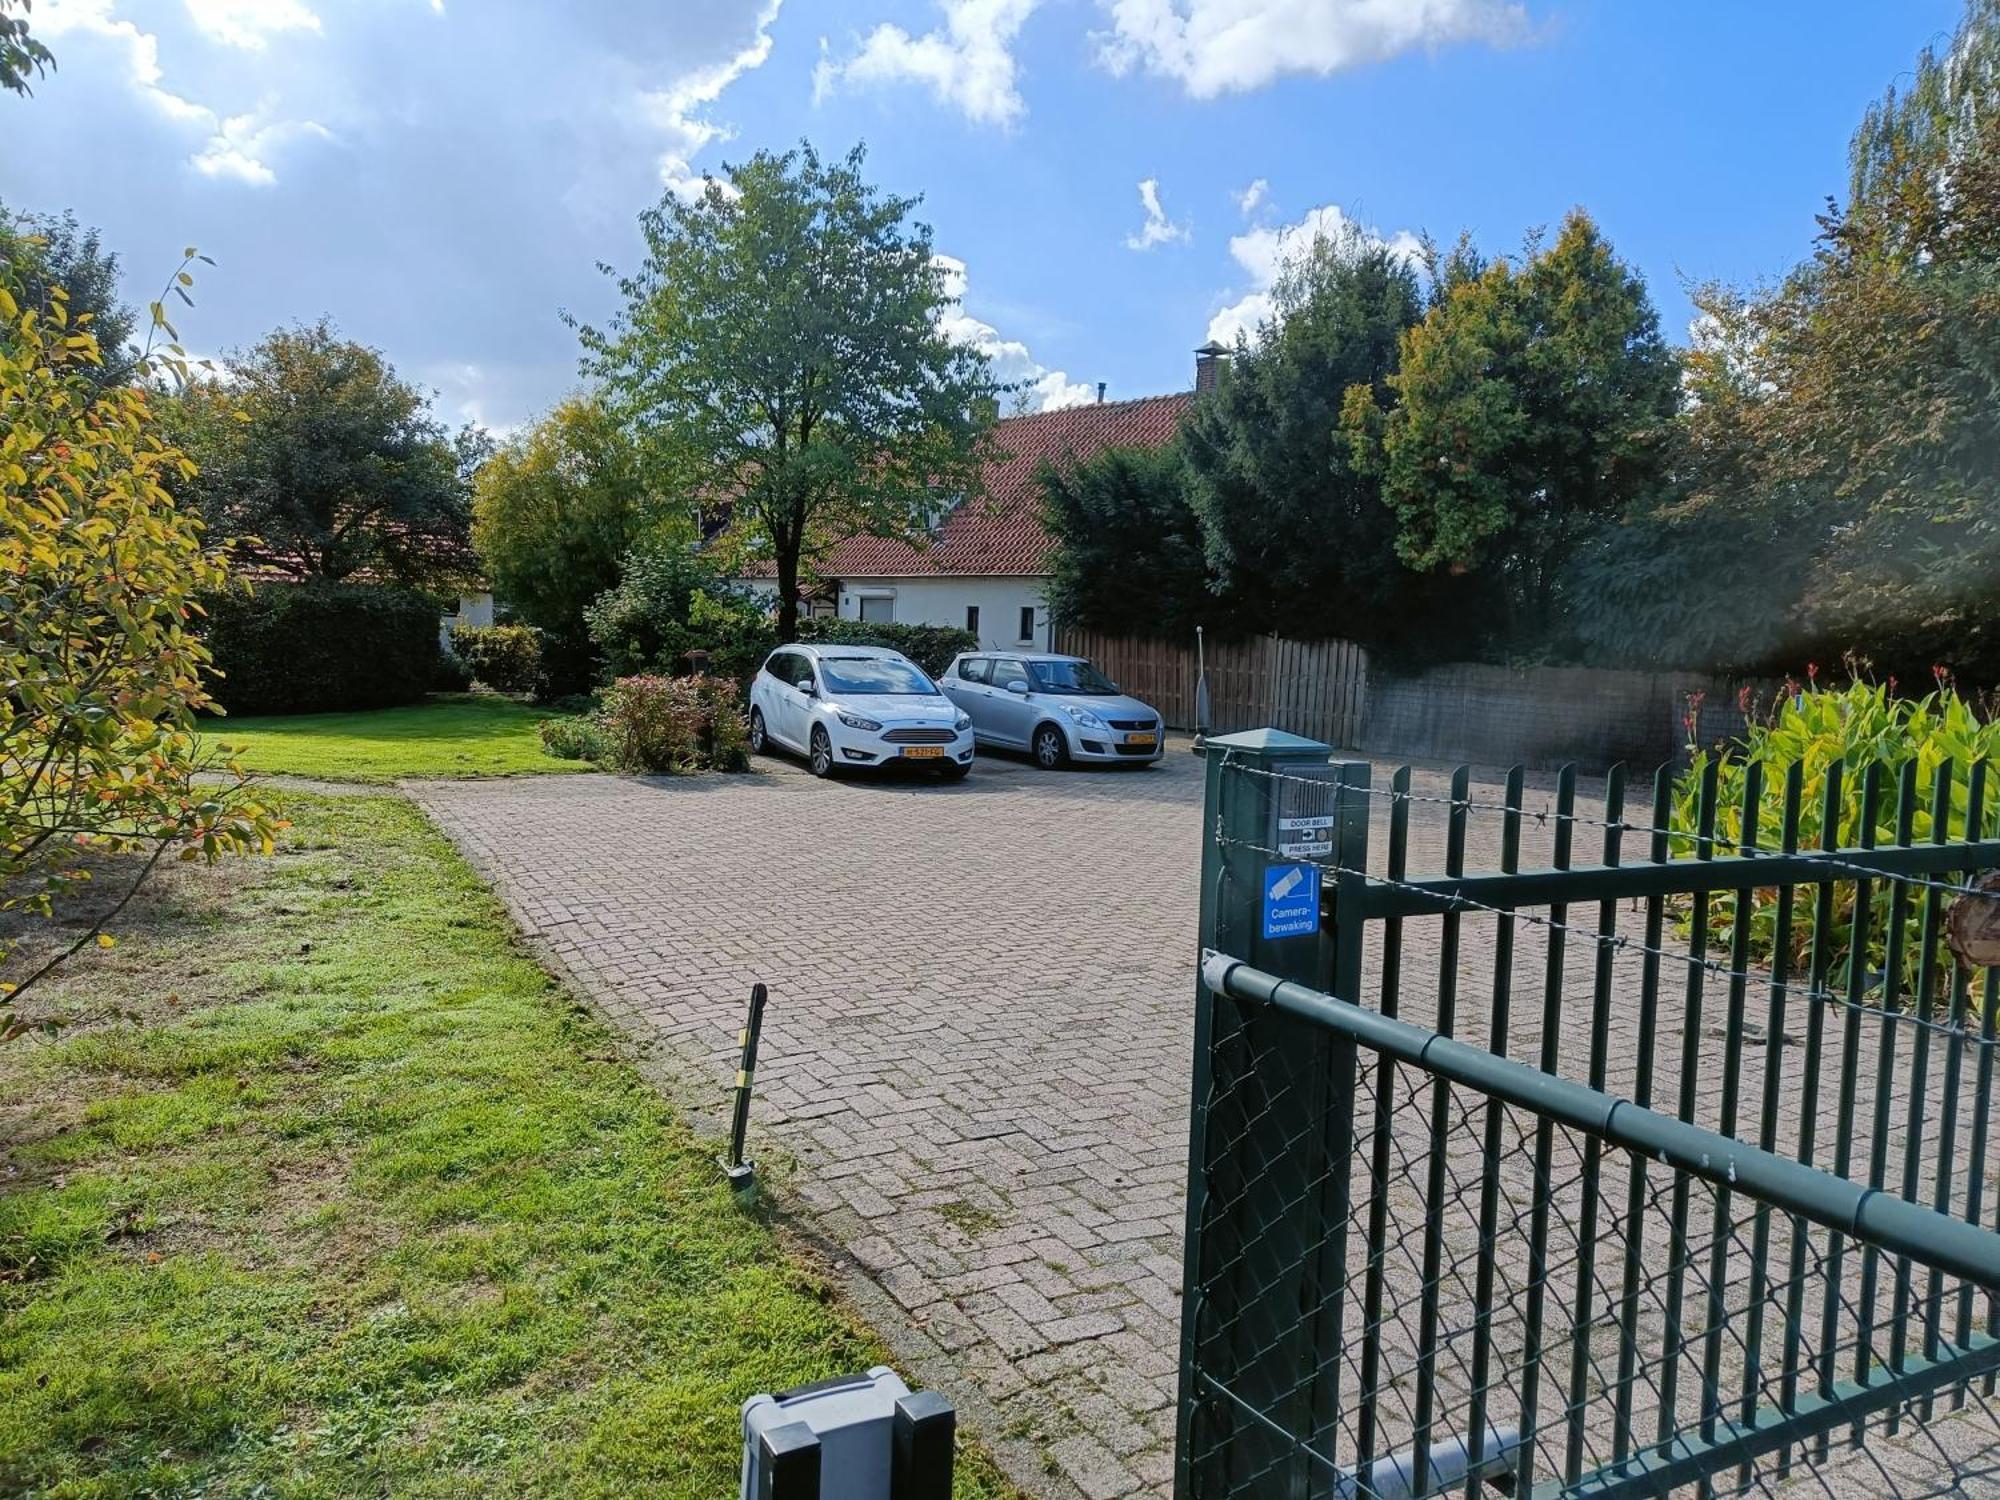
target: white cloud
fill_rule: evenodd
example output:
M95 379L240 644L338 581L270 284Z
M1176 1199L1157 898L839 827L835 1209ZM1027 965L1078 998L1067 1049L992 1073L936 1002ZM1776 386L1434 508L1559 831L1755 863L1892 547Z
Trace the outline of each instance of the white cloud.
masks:
M141 30L132 21L115 18L115 0L49 0L35 17L35 33L47 40L70 34L93 35L103 39L123 55L127 80L131 88L172 119L183 122L205 122L213 119L212 112L163 88L157 37Z
M1033 358L1024 342L1002 338L997 329L965 312L962 303L968 284L965 261L939 254L933 261L943 271L945 291L952 300L951 308L939 321L940 330L952 341L983 351L991 361L995 378L1020 387L1033 410L1051 410L1087 404L1095 400L1095 389L1086 382L1072 382L1064 371L1050 369Z
M682 198L694 198L703 191L705 178L691 166L692 158L707 146L732 138L731 129L708 118L704 112L736 79L762 65L773 47L769 31L781 8L782 0L767 0L756 19L752 40L732 55L684 74L663 89L645 92L639 97L642 116L667 138L658 163L661 182Z
M1231 195L1242 214L1247 217L1268 201L1269 185L1267 179L1259 178L1240 191Z
M252 114L223 117L217 110L165 88L157 36L116 15L117 0L53 0L37 18L37 33L52 38L69 33L100 37L123 56L127 82L133 91L177 125L197 128L208 134L201 147L187 158L187 164L206 176L231 177L255 186L270 186L277 178L268 158L285 142L305 137L329 139L331 134L311 120L289 121L272 117L268 103ZM190 0L190 15L206 33L211 25L201 17L204 9L214 12L210 20L249 12L255 0ZM288 0L272 0L274 13L296 8L317 30L317 19ZM278 24L247 22L273 30L298 23L283 20ZM233 45L262 47L261 38L253 43L230 38Z
M1026 112L1017 88L1016 64L1010 47L1040 0L938 0L944 12L944 26L917 37L888 22L875 27L855 55L840 63L824 55L815 73L815 99L823 99L839 81L866 86L905 82L924 84L940 101L955 107L974 123L1010 126Z
M185 0L186 8L195 25L208 39L249 51L263 51L270 35L281 31L300 30L318 33L322 30L318 16L298 0Z
M1470 41L1505 44L1527 33L1526 8L1515 0L1102 0L1112 29L1098 37L1100 61L1117 75L1138 69L1178 81L1191 96L1202 99L1258 88L1285 74L1327 75L1388 59L1408 51Z
M1277 227L1258 227L1230 239L1230 253L1248 277L1249 291L1216 313L1208 326L1207 337L1232 345L1239 333L1254 340L1260 327L1277 311L1273 291L1287 262L1307 251L1318 238L1337 239L1352 228L1416 264L1424 250L1417 236L1406 229L1387 236L1369 226L1356 225L1337 203L1316 207L1295 223Z
M1185 224L1176 224L1168 219L1161 204L1157 178L1146 178L1136 185L1146 217L1140 229L1125 240L1126 248L1136 251L1146 251L1159 244L1187 240L1189 231Z
M189 160L194 169L206 176L234 178L253 186L266 187L276 184L276 174L268 162L278 149L294 139L332 140L332 133L314 121L269 120L263 113L248 113L222 119L207 144Z

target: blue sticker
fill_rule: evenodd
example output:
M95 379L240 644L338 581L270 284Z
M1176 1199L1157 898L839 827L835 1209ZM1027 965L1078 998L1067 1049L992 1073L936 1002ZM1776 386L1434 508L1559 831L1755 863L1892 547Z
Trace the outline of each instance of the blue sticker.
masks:
M1308 864L1280 864L1267 866L1264 872L1262 914L1262 937L1267 940L1314 935L1320 930L1320 876L1317 866Z

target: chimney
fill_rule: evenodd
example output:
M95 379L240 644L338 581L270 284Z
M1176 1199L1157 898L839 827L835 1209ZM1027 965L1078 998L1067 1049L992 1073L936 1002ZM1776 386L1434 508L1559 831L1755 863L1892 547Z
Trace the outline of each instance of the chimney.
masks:
M1107 382L1099 381L1096 388L1096 398L1098 403L1102 404L1105 398Z
M1223 370L1230 356L1230 350L1219 341L1211 339L1196 349L1195 390L1197 394L1211 391L1216 388Z

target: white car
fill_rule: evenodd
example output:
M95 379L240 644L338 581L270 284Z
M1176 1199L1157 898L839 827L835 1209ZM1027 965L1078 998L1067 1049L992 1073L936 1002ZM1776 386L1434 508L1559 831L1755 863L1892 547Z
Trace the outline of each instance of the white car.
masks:
M779 747L804 755L814 776L827 777L842 769L899 764L934 767L946 780L965 777L976 753L971 719L915 664L896 651L876 647L794 644L773 650L754 679L750 692L750 743L753 754Z

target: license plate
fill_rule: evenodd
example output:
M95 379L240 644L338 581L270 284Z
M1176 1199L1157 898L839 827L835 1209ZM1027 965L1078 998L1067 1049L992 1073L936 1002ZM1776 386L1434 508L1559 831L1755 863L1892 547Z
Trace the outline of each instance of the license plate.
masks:
M1151 747L1157 743L1157 735L1149 733L1127 735L1126 744L1134 746Z
M946 751L941 747L907 747L901 753L903 758L918 759L931 759L944 757Z

